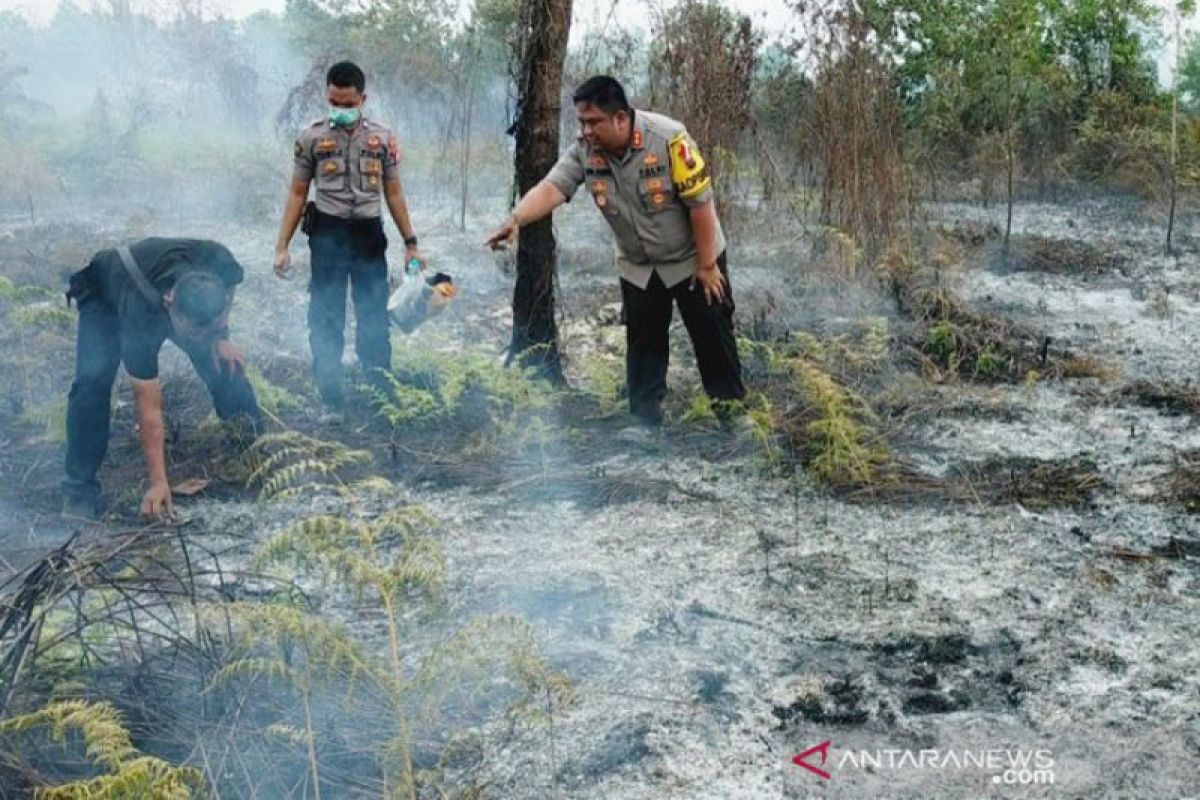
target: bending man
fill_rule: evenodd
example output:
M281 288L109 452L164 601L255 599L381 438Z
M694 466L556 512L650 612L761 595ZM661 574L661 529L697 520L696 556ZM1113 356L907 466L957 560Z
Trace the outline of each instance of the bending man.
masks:
M186 353L211 394L217 414L223 420L243 419L256 429L261 421L260 411L244 370L244 357L228 338L228 317L236 285L243 280L243 269L225 247L215 242L186 239L148 238L121 249L99 251L86 268L72 275L69 297L76 300L79 312L75 379L69 392L63 514L92 518L99 510L100 485L95 478L108 446L112 388L118 366L123 363L132 380L140 439L150 482L140 508L148 519L171 515L172 500L165 462L162 390L158 377L158 353L168 338Z

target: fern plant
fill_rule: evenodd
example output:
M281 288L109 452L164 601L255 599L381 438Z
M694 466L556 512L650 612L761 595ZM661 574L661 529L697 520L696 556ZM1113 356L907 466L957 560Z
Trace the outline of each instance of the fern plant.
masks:
M248 449L247 454L254 464L248 480L249 485L258 487L260 500L283 500L314 492L327 491L349 495L368 486L362 482L348 482L347 473L371 463L372 457L368 451L351 449L340 443L319 440L294 431L262 436ZM383 479L375 477L367 479L367 483L374 484Z
M795 366L797 377L808 398L816 417L806 425L807 433L812 435L810 466L818 477L834 483L871 483L876 466L884 460L883 451L869 443L869 431L860 420L872 417L866 405L835 381L830 375L809 362L798 360Z
M219 615L238 631L238 655L213 676L209 690L223 687L237 680L277 682L291 688L299 696L304 728L299 732L283 720L268 726L268 732L304 746L315 795L319 799L321 782L316 733L312 708L312 697L315 689L341 681L351 687L364 678L379 680L381 676L377 665L348 633L344 627L286 605L250 603L235 603L209 608L207 616Z
M88 760L107 772L96 777L50 787L39 787L34 790L34 800L127 800L134 797L150 800L185 800L201 796L203 781L201 773L193 767L176 766L155 757L140 754L134 747L120 712L107 702L93 703L81 700L65 700L51 703L37 711L0 721L0 734L24 733L36 728L47 727L52 741L66 742L68 730L78 730L82 736Z
M392 429L453 424L469 433L487 434L474 439L479 447L486 448L507 437L519 436L530 419L554 405L560 396L549 383L537 377L534 371L505 366L491 354L478 350L446 353L413 348L395 353L392 372L383 374L390 387L385 391L376 386L361 387L380 415Z
M395 711L396 733L385 749L396 754L399 765L398 775L392 776L398 782L402 798L415 798L415 776L413 767L411 724L404 710L406 688L404 654L401 645L401 616L407 601L423 596L428 599L440 592L444 584L445 562L439 544L428 535L418 535L418 531L432 526L435 521L427 512L415 507L406 507L387 513L369 522L327 515L305 518L279 531L262 546L255 562L261 566L288 565L337 577L361 599L369 591L383 607L388 639L388 670L378 674Z
M385 700L392 727L385 736L376 735L376 754L383 770L385 796L415 800L419 787L437 776L416 770L413 757L414 713L423 707L427 716L466 681L459 679L473 668L508 654L510 671L525 694L536 680L529 675L541 675L538 692L549 691L552 712L567 706L571 698L567 683L540 661L528 630L515 619L498 617L476 620L419 659L405 649L405 620L412 611L431 608L443 595L447 571L443 551L431 533L437 521L423 508L408 505L371 518L325 515L308 517L283 527L263 543L255 557L255 567L320 577L324 585L347 590L357 603L380 608L387 641L383 656L354 640L346 629L314 621L302 612L253 609L238 624L247 643L273 641L277 655L266 656L250 654L221 671L222 681L238 676L265 676L296 689L305 712L305 730L292 737L307 744L314 783L318 782L319 768L308 698L318 682L370 686ZM302 642L303 664L281 658L290 642Z

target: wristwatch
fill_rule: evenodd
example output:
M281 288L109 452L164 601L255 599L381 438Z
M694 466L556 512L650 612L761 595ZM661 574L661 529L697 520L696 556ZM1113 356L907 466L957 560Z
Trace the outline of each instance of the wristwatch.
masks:
M406 247L415 247L418 243L418 238L414 235L409 237L405 237L403 240Z

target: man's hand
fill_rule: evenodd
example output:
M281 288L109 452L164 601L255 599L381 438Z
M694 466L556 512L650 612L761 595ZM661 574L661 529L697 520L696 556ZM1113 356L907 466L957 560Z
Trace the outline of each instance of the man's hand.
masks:
M419 267L423 272L426 265L425 259L416 245L406 247L405 256L405 271L407 272L410 263L415 260L419 263Z
M494 231L485 243L489 247L493 250L498 250L505 249L517 235L520 227L514 215L510 216L501 227Z
M172 493L169 484L162 482L152 484L144 495L141 506L141 515L149 521L157 521L170 519L173 515Z
M274 271L277 276L281 278L285 277L290 267L290 255L287 248L277 248L274 255L273 264Z
M702 287L706 297L706 302L711 305L714 300L718 303L723 302L725 295L726 279L714 261L706 266L700 266L692 280L692 288L698 284Z
M222 339L216 342L213 348L214 366L218 372L228 371L230 375L243 374L246 366L245 356L239 347L228 340Z

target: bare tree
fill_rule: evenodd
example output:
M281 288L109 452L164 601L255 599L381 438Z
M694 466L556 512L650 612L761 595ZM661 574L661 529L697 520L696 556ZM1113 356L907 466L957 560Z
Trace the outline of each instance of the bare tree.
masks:
M1174 27L1173 36L1174 58L1171 97L1169 191L1169 207L1166 237L1166 249L1168 254L1173 253L1173 238L1177 206L1179 146L1178 130L1181 59L1181 52L1183 48L1182 19L1185 15L1191 15L1195 10L1195 0L1178 0L1173 7L1173 17Z
M517 89L518 93L515 119L508 133L515 136L515 172L518 192L522 195L531 190L551 168L558 159L561 104L561 82L572 9L572 0L522 0L519 20ZM517 357L523 365L536 367L544 376L556 381L563 380L557 336L554 300L556 281L556 244L551 219L547 218L524 227L520 236L517 259L517 278L513 299L513 330L508 363Z

